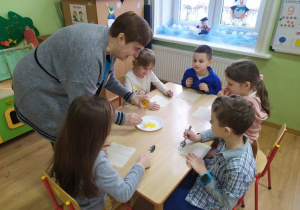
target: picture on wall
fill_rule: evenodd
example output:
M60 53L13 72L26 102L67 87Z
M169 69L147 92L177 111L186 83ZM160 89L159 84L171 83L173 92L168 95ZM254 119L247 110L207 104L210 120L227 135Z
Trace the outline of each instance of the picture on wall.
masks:
M84 5L80 5L70 4L70 12L71 16L72 24L81 23L88 23L86 8L86 6Z

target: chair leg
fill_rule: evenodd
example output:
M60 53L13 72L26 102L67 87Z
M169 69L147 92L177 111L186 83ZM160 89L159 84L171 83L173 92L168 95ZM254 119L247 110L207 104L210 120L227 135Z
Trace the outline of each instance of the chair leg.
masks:
M256 178L255 185L255 210L258 210L258 185L260 178Z
M244 198L242 201L241 207L244 208L245 207Z
M268 175L268 189L271 190L271 173L270 166L267 171Z

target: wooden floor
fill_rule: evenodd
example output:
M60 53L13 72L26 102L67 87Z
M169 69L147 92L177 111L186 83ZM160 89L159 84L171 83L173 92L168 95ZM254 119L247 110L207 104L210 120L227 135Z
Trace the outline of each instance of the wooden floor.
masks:
M41 180L42 173L41 170L46 170L53 153L50 143L40 137L34 132L30 132L0 145L0 209L11 210L26 209L35 210L52 209L54 208ZM300 136L287 133L282 141L281 146L271 166L272 176L272 190L267 190L267 176L263 177L260 182L259 189L259 210L273 210L282 209L293 210L300 209L300 166L299 162L300 158ZM261 132L260 149L265 153L269 151L270 143L267 139L272 139L276 137L277 133L276 129L263 125ZM246 210L250 210L254 209L254 182L245 197ZM153 209L153 206L141 198L139 198L133 210L147 210Z

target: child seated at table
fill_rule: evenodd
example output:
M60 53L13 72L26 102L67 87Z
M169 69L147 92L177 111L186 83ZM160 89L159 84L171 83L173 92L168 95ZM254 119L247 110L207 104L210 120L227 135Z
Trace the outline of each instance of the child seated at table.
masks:
M155 57L154 52L150 49L145 48L140 51L140 52L138 56L134 61L133 59L133 69L128 72L125 76L125 81L124 85L127 89L135 94L140 94L144 95L150 92L151 81L156 87L156 88L162 92L166 96L170 97L174 96L172 91L167 89L165 85L159 80L153 72L152 69L154 68L155 64ZM160 105L155 102L150 102L149 109L152 110L158 110L160 109Z
M150 154L144 154L140 156L136 164L134 164L129 172L123 180L120 176L118 172L113 168L104 150L109 144L106 140L110 132L114 117L114 109L111 103L102 97L84 95L75 99L69 107L65 122L54 146L54 153L51 165L50 177L54 176L60 187L75 199L82 209L102 209L105 205L107 193L120 202L127 202L133 195L145 170L151 166L151 158Z
M255 116L255 112L252 103L240 96L234 95L230 96L223 96L216 98L212 105L211 118L211 129L201 132L199 136L192 131L185 130L184 137L196 142L198 141L203 142L216 138L220 138L220 143L214 156L210 159L204 159L190 152L186 158L186 163L194 169L185 178L173 192L164 204L164 210L179 209L232 209L249 188L254 178L256 170L256 163L254 159L252 149L247 136L243 134L253 123Z
M213 71L211 67L210 67L213 61L212 60L212 50L209 46L205 45L199 45L195 50L193 56L192 67L187 69L186 70L184 74L182 79L181 84L184 87L191 88L197 90L199 90L206 94L212 94L217 95L218 92L222 89L221 84L221 82L219 78Z

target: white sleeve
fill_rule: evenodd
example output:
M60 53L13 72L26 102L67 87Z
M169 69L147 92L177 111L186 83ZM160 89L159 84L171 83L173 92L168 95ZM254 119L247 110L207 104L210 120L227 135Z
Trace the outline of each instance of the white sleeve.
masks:
M167 93L168 89L166 87L156 76L152 70L151 75L151 82L155 85L157 89L161 91L163 94L167 95Z
M133 93L134 91L132 79L134 79L130 76L133 75L128 72L125 76L125 78L124 85L127 90Z

